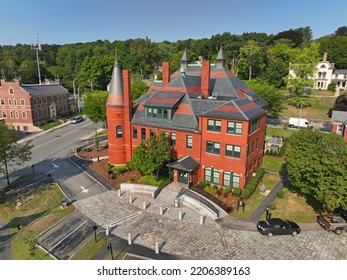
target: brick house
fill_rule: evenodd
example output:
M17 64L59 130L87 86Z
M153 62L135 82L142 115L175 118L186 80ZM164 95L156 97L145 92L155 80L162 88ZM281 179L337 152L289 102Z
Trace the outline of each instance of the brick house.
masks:
M346 142L347 140L347 112L345 111L341 111L333 110L331 120L332 118L332 129L331 131L336 134L341 136Z
M135 149L141 142L154 134L163 131L167 134L172 147L177 155L177 159L167 165L173 172L173 180L192 186L201 180L208 181L218 185L243 188L262 163L263 158L267 107L268 103L231 73L225 66L226 59L222 48L220 48L215 64L211 65L209 61L203 61L202 65L194 64L189 64L189 57L185 51L182 57L180 69L170 75L170 63L164 62L162 66L162 81L154 83L148 92L131 104L130 70L120 70L117 58L114 66L107 103L107 113L109 148L109 163L114 164L124 164L131 159Z
M10 82L1 79L0 83L0 117L14 129L22 131L31 132L39 131L40 129L36 126L47 121L47 120L54 119L60 116L66 115L70 112L68 95L68 91L57 81L52 82L47 80L42 84L23 84L18 80Z

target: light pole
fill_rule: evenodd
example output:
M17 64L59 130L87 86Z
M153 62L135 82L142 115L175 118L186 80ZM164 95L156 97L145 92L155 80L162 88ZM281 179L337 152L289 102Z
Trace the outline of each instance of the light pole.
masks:
M302 111L303 101L301 101L299 115L299 117L298 130L300 127L299 128L301 120L301 115Z
M111 259L113 260L114 259L113 254L112 245L110 242L107 247L108 251L110 251L111 255Z
M96 233L98 227L95 225L93 227L95 238L95 244L97 242L97 238Z

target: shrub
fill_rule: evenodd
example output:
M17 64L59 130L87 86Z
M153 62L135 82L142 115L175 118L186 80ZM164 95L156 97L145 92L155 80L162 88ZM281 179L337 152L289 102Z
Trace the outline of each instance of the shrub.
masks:
M281 190L277 193L277 197L279 198L283 198L284 196L284 192L285 191Z
M213 190L217 190L218 188L218 186L214 184L211 184L209 188L210 188L211 192Z
M218 189L216 188L211 188L210 186L210 192L213 196L214 195L218 192Z
M106 164L107 169L111 169L115 166L109 163Z
M154 176L150 175L148 175L141 177L138 181L139 183L152 185L155 186L161 186L159 185L163 182L160 180L156 180Z
M246 199L250 197L251 193L249 189L245 188L244 188L241 193L242 198Z
M126 169L126 167L124 166L117 166L113 168L117 176L121 176L122 174Z
M271 210L275 210L276 208L276 204L275 203L271 203L269 206L270 211Z
M238 198L241 194L241 189L239 188L234 188L233 191L233 195L237 196Z
M225 186L224 189L224 193L230 193L232 189L231 188L230 186Z
M203 187L205 184L205 182L203 181L199 181L198 184L199 187Z

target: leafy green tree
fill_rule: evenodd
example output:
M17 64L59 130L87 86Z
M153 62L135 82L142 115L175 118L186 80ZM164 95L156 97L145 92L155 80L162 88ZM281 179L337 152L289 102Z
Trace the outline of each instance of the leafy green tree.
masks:
M335 35L338 36L347 36L347 26L341 26L343 27L339 27L335 32Z
M328 60L331 62L335 63L335 67L338 69L346 69L347 67L347 58L346 54L347 44L347 36L336 36L332 35L334 36L327 36L317 39L317 41L319 44L319 52L321 55L325 52L329 53L328 54Z
M289 90L293 95L300 96L304 95L306 89L312 86L314 82L312 79L313 74L315 70L316 65L319 60L319 43L312 43L300 49L295 49L292 54L293 63L289 66L293 71L294 69L295 77L288 75L286 80L287 82L287 86Z
M306 27L302 28L292 29L280 32L274 37L274 40L283 39L289 39L294 43L295 47L299 47L304 43L309 43L312 39L312 31L310 27Z
M86 57L82 64L77 77L77 82L80 87L86 89L83 91L94 90L103 90L107 88L107 85L111 79L112 68L114 61L114 56L106 55L108 56L98 56Z
M85 114L94 122L103 121L101 122L106 122L106 104L108 95L108 91L95 91L91 92L87 92L84 97L83 101L84 105L83 109Z
M277 90L274 86L269 84L265 81L258 79L253 79L249 81L246 81L247 86L251 88L269 103L269 114L273 116L278 116L282 111L285 107L285 102L284 95L283 91Z
M19 135L17 131L8 128L5 122L0 122L0 169L1 173L5 174L7 179L7 184L10 184L9 178L9 174L11 167L15 164L19 165L20 164L31 159L31 152L32 146L30 141L25 142L25 144L16 144L19 139Z
M133 80L131 84L131 98L133 102L148 91L149 90L149 86L144 82L140 80Z
M240 56L238 62L238 72L241 78L250 80L253 77L259 76L265 66L264 59L263 50L261 46L256 41L250 40L240 49Z
M134 149L134 155L131 160L127 163L127 167L140 171L143 175L154 175L155 172L156 177L158 177L159 171L170 158L171 151L170 150L169 140L163 131L158 135L154 135L145 141L142 141L140 145Z
M284 39L276 41L274 46L270 47L267 51L267 66L261 76L262 79L266 80L269 84L273 85L278 88L279 88L285 85L285 78L288 74L288 67L292 57L293 49Z
M347 111L347 96L346 94L342 94L344 95L341 95L336 98L334 106L330 109L329 110L328 115L331 119L333 109L334 110L339 111Z
M341 207L347 210L347 187L346 183L347 173L347 146L342 137L331 133L322 133L316 130L303 129L289 138L286 151L286 158L288 177L291 186L298 189L301 193L310 195L322 204L327 211L332 211Z

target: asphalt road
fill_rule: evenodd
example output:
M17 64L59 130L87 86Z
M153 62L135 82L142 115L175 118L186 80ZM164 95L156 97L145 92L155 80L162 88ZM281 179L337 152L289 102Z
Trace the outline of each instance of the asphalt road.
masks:
M32 153L32 158L30 161L26 162L19 166L14 166L16 176L27 174L33 172L51 173L56 175L57 180L60 176L64 177L63 173L59 172L60 168L72 153L73 149L77 147L80 142L82 137L93 132L101 127L101 123L94 123L88 119L78 124L71 124L69 123L37 137L33 138L32 142L33 146Z

